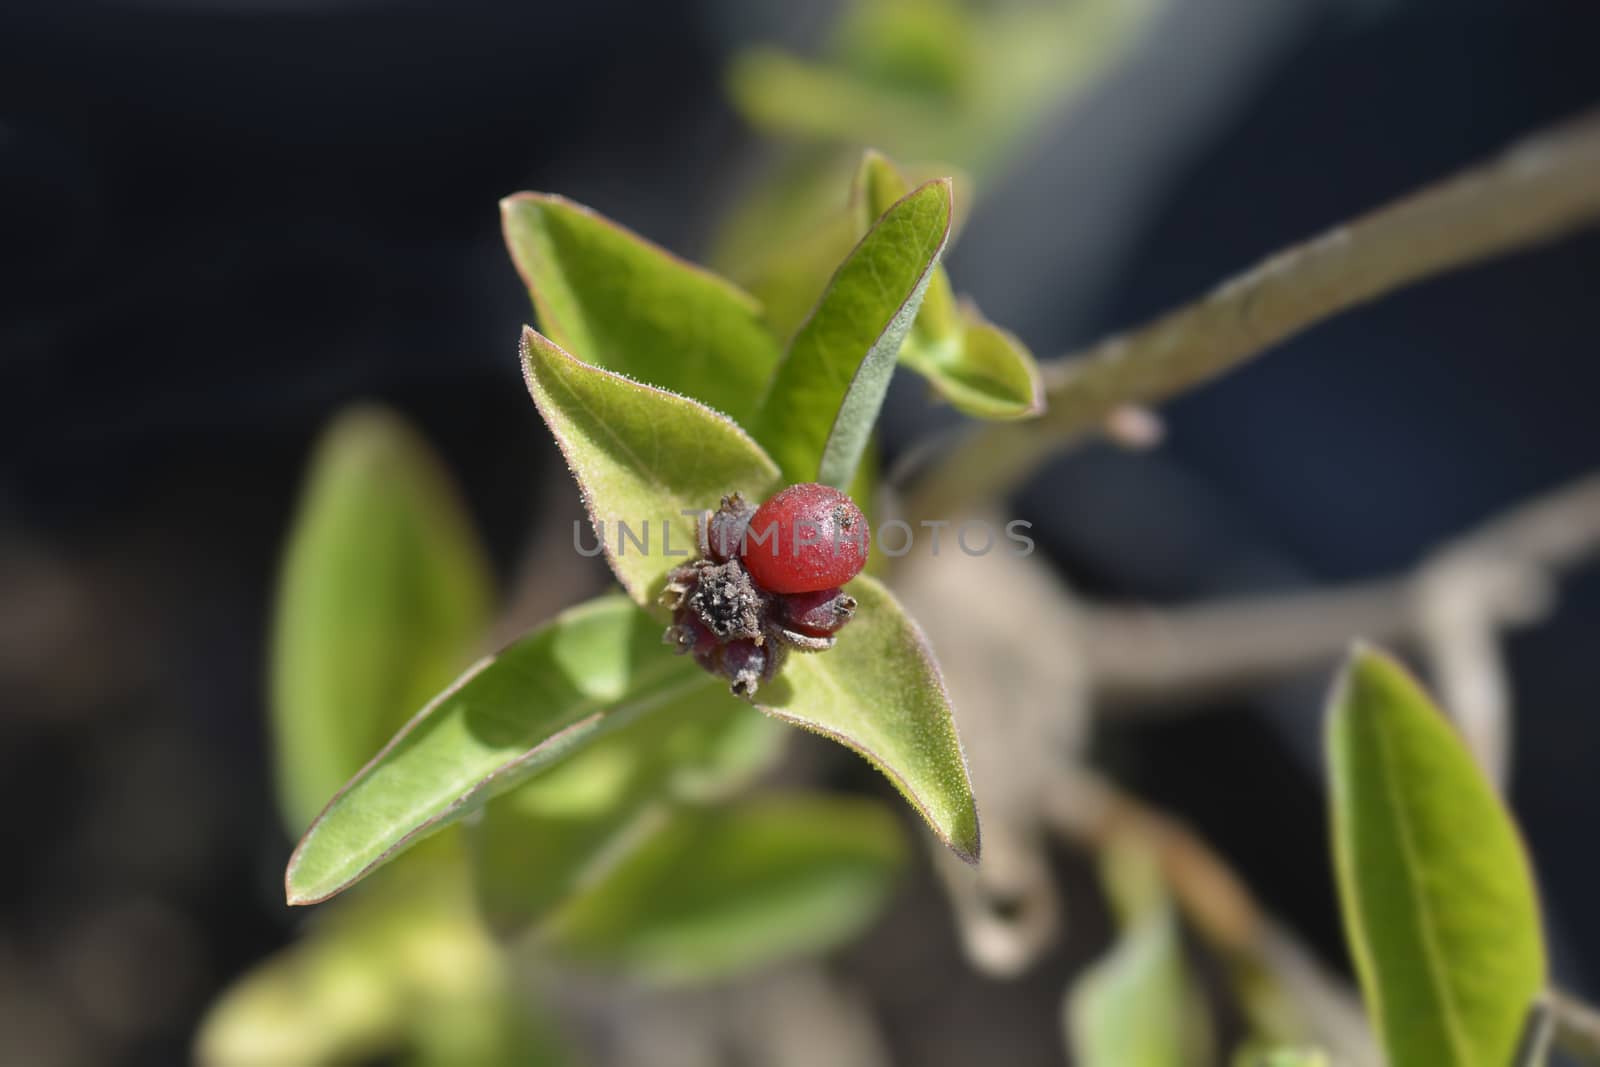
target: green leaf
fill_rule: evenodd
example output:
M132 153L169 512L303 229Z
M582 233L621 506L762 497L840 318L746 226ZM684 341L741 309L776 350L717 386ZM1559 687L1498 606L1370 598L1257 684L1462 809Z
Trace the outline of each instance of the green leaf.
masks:
M917 318L899 353L899 362L925 377L945 400L964 414L983 419L1019 419L1039 414L1044 408L1043 385L1033 355L1016 337L986 321L973 303L958 303L945 269L940 265L934 271ZM880 214L909 189L909 183L885 156L870 150L864 155L857 177L854 197L863 222Z
M882 405L900 345L914 319L950 231L951 182L946 178L926 183L891 207L839 267L816 309L797 333L776 372L757 419L758 437L766 444L791 482L820 481L842 489L849 485Z
M1187 1047L1189 1041L1188 990L1176 920L1153 859L1137 845L1113 844L1105 860L1105 876L1124 929L1111 951L1081 974L1068 993L1065 1022L1073 1063L1088 1067L1185 1067L1192 1062Z
M355 773L409 715L469 662L489 623L492 584L487 562L449 478L428 447L399 417L378 408L347 411L330 427L315 454L280 574L272 653L271 698L278 797L285 821L295 833L303 829L342 783Z
M565 349L591 363L694 398L740 419L749 413L778 360L779 344L762 322L760 303L725 279L686 262L586 208L558 196L524 192L501 201L505 241L532 296L542 331Z
M977 863L980 845L978 818L967 769L943 681L921 631L880 583L862 574L848 587L859 603L854 620L838 634L837 646L823 654L791 656L782 673L756 694L762 708L775 717L832 738L863 755L890 779L945 844L968 862Z
M726 215L711 258L761 302L769 329L778 338L789 340L816 305L839 264L892 201L883 203L878 211L867 217L857 196L843 197L840 191L857 189L860 166L854 154L843 150L811 150L792 158L788 166L769 176ZM950 244L961 229L974 186L958 169L941 163L903 169L900 173L911 176L905 191L924 181L953 174L952 187L965 192L954 198Z
M480 907L491 926L506 937L524 931L651 837L673 804L719 799L744 786L776 760L788 731L717 685L711 691L679 701L618 730L549 769L509 795L488 806L471 834Z
M311 826L288 861L285 893L290 904L313 904L337 894L400 853L578 748L647 712L701 694L713 698L720 683L688 660L670 655L661 645L662 625L620 596L607 596L572 609L471 668L415 716L335 797Z
M564 957L666 983L722 978L795 956L820 953L853 939L879 914L907 854L898 823L880 804L864 799L816 795L757 798L726 809L678 811L661 831L632 853L597 886L574 899L552 917L541 933L543 947Z
M913 187L888 158L870 148L863 155L853 188L851 198L856 210L858 227L864 233ZM908 345L912 343L935 346L958 341L961 328L956 302L947 271L942 265L935 267L913 326L906 340Z
M1527 1010L1545 985L1546 969L1535 890L1523 846L1511 818L1460 738L1401 665L1379 652L1359 647L1346 665L1331 700L1327 727L1334 850L1344 922L1368 1009L1391 1061L1398 1066L1501 1067L1510 1062Z
M960 302L961 333L955 344L935 345L909 344L902 351L901 362L927 379L941 397L964 415L989 420L1010 420L1034 417L1045 410L1044 391L1039 369L1030 351L1013 335L987 321L970 301Z
M738 491L750 500L763 500L780 484L777 466L736 423L697 402L593 366L575 358L532 329L524 329L522 348L524 371L531 396L561 448L581 490L608 561L621 584L639 604L652 603L670 570L696 554L696 518L690 513L716 509L723 495Z
M1089 1067L1186 1067L1183 1036L1185 992L1175 924L1169 912L1144 921L1125 934L1110 955L1086 970L1074 985L1069 1000L1067 1023L1074 1063Z

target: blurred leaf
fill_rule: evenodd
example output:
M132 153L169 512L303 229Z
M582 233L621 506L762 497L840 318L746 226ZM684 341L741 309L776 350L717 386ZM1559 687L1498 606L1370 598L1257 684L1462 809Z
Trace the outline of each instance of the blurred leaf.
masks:
M779 345L763 324L758 301L724 279L680 259L588 209L557 196L526 193L506 198L501 204L505 238L514 261L532 295L542 331L563 348L590 363L699 400L736 418L747 416L778 359Z
M943 153L971 167L982 178L1016 156L1017 149L1051 114L1058 114L1069 101L1080 99L1123 59L1168 0L1057 0L1041 4L994 5L982 19L974 20L971 41L977 55L975 66L982 76L975 78L959 135L950 138L968 154Z
M576 359L533 330L524 329L522 352L527 387L575 476L614 574L638 604L652 603L670 569L696 554L696 520L691 513L716 508L723 495L738 491L751 500L763 500L780 484L777 467L737 424L693 400L624 378ZM622 524L642 538L637 542L627 540Z
M829 50L844 67L866 82L886 88L903 90L934 98L957 99L969 86L975 58L971 47L973 20L967 8L954 0L875 0L846 7L832 33Z
M491 927L508 936L531 926L650 837L674 802L718 800L747 784L778 757L787 734L781 725L724 691L713 690L674 703L595 742L489 806L471 833L480 906Z
M760 301L770 330L779 339L788 340L817 304L834 271L877 217L861 218L850 194L860 168L858 152L848 149L807 146L784 155L721 220L710 260ZM951 243L960 231L972 200L973 183L961 169L943 163L902 165L901 171L909 180L908 189L938 177L953 176L953 187L963 193L953 198Z
M399 1062L400 1067L561 1067L579 1062L560 1037L551 1021L531 1014L526 999L509 981L508 988L447 1006L445 1010L418 1013L411 1018L410 1050Z
M987 419L1014 419L1038 414L1044 407L1042 382L1032 354L1015 337L984 320L973 304L957 304L945 267L937 266L930 281L919 313L899 353L899 361L925 377L950 404L967 415ZM855 199L862 223L879 215L907 192L908 182L887 158L871 150L864 155L856 183Z
M897 157L951 159L983 180L1016 155L1016 148L1049 114L1091 86L1126 52L1164 0L1075 0L973 7L919 0L866 0L851 6L820 60L803 59L769 48L753 48L736 55L728 74L729 93L734 104L755 127L783 136L842 145L878 145Z
M1077 977L1068 994L1065 1023L1073 1063L1085 1067L1189 1067L1194 1061L1189 1050L1188 990L1176 920L1154 859L1134 843L1113 844L1105 855L1104 875L1123 930L1111 951Z
M1332 1067L1332 1062L1326 1053L1316 1049L1294 1048L1276 1048L1264 1049L1245 1047L1233 1058L1234 1067Z
M786 258L788 250L814 231L823 219L835 216L846 217L845 193L858 164L855 154L827 146L792 146L779 150L754 179L743 196L719 217L707 262L760 298L770 316L771 308L755 289L752 279L768 261ZM827 266L807 307L814 304L828 275L860 235L855 234Z
M713 698L720 684L690 661L670 655L661 645L662 625L619 596L606 596L572 609L470 669L412 719L330 802L296 847L285 876L289 904L314 904L343 890L427 836L452 823L557 760L636 717L701 692Z
M762 302L768 327L776 336L790 341L816 306L833 273L858 242L863 231L857 227L850 213L843 206L813 221L808 231L791 242L775 249L775 254L762 260L745 279L751 290Z
M757 693L762 709L779 718L832 738L862 754L891 780L946 845L967 861L976 863L979 851L979 825L968 773L941 676L919 628L879 582L863 574L848 587L859 603L853 622L839 633L837 646L823 654L791 656L781 675Z
M740 112L756 127L781 134L857 143L887 144L898 156L945 156L941 151L916 151L919 146L944 143L949 129L947 110L942 99L929 97L914 90L873 85L849 72L795 58L785 52L760 46L738 53L729 69L727 83L730 97Z
M676 811L667 825L619 864L602 882L555 913L542 931L543 947L564 956L663 983L722 978L798 955L822 953L857 936L878 914L907 855L899 825L880 803L862 799L817 795L756 798L726 809Z
M426 444L395 415L374 407L349 410L330 427L315 453L280 575L272 657L272 717L279 804L292 833L303 829L336 791L416 709L469 662L488 625L492 597L489 567L448 477Z
M318 914L298 942L265 960L232 985L213 1006L198 1031L194 1060L203 1067L332 1067L399 1055L405 1062L520 1067L568 1062L551 1032L514 996L499 954L472 916L470 897L457 868L410 867L398 878L384 880Z
M927 183L893 205L839 267L816 309L797 333L776 372L757 419L760 439L768 446L790 482L821 481L844 489L849 485L880 410L901 341L911 325L950 231L951 183L946 179Z
M1334 850L1345 926L1369 1012L1392 1063L1469 1067L1502 1067L1511 1061L1527 1009L1544 987L1546 970L1535 892L1525 853L1513 822L1462 741L1407 672L1388 656L1362 647L1351 656L1331 697L1328 732Z

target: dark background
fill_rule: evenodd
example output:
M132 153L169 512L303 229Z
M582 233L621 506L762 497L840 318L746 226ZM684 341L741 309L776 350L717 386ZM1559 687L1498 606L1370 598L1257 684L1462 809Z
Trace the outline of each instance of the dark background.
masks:
M0 883L0 1028L38 1064L178 1062L207 999L293 932L276 881L287 848L267 796L261 655L277 555L310 444L328 416L358 397L388 400L419 423L456 470L503 573L517 560L540 501L564 474L519 383L512 348L527 302L500 246L495 200L519 187L563 191L692 256L760 147L723 100L720 72L733 46L758 36L803 44L826 19L781 3L191 3L61 4L12 0L0 12L0 778L9 873ZM1062 351L1195 295L1263 254L1493 152L1523 132L1600 102L1600 8L1588 1L1229 0L1170 12L1124 70L1043 128L977 210L951 263L956 282L1043 355ZM1591 234L1424 284L1321 327L1240 373L1169 406L1170 446L1153 457L1093 449L1056 463L1014 502L1073 581L1098 596L1165 602L1368 576L1405 567L1431 544L1519 499L1600 465L1595 318L1600 239ZM1311 750L1320 677L1211 714L1103 732L1102 756L1128 782L1196 823L1333 962L1342 961ZM1518 716L1514 800L1541 872L1567 980L1585 987L1600 961L1600 871L1591 842L1600 577L1575 582L1551 622L1512 641ZM912 390L896 390L889 451L905 446L931 418ZM1036 987L1038 1042L1053 1042L1056 973ZM902 1005L898 1031L935 1023L948 1004Z

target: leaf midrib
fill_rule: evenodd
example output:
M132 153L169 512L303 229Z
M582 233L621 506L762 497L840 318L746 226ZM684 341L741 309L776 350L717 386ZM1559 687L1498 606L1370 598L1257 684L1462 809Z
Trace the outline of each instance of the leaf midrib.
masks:
M1439 1005L1445 1034L1459 1063L1464 1064L1475 1062L1450 985L1443 979L1447 969L1441 947L1437 944L1434 917L1426 893L1422 891L1418 874L1422 866L1407 813L1399 798L1398 784L1394 778L1389 742L1383 730L1374 722L1372 730L1376 751L1380 783L1390 810L1394 813L1397 840L1405 865L1406 898L1418 915L1424 969ZM1374 967L1374 981L1378 988L1379 1011L1384 1012L1387 1002L1378 968Z
M448 820L488 783L509 771L513 772L556 734L577 724L596 713L627 718L646 711L665 700L670 700L706 681L697 674L686 674L682 684L659 692L648 692L669 680L679 664L667 660L629 695L612 702L603 697L586 697L574 703L565 724L522 749L521 753L498 763L486 773L474 774L463 791L444 790L445 795L456 794L443 808L436 808L433 801L413 805L404 816L386 820L384 834L370 837L386 842L373 858L361 864L352 875L336 874L336 886L347 886L397 852L421 833ZM307 830L306 841L310 839L334 811L345 809L350 801L356 799L357 791L351 788ZM434 811L434 815L420 817L419 812ZM362 783L371 782L370 776L363 774ZM396 826L408 827L395 834Z

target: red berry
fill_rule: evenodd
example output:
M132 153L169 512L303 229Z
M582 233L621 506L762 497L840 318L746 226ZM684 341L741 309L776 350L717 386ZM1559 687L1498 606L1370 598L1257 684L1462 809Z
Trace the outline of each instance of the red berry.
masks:
M812 482L787 487L761 505L750 519L742 550L742 562L755 583L770 592L785 594L813 592L839 587L857 575L865 564L871 537L865 517L849 496L833 488Z
M818 591L792 594L779 598L779 613L784 624L796 632L813 637L828 637L850 620L856 607L856 600L835 587Z

